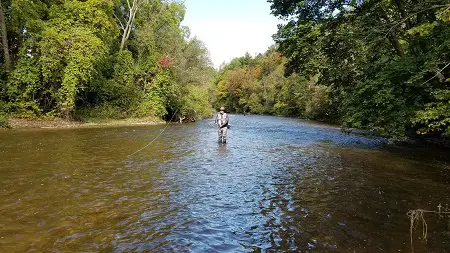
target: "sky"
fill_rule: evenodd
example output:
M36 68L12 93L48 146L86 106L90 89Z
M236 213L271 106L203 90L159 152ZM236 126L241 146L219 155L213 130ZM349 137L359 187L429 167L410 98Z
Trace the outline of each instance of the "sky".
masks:
M277 30L278 19L270 14L270 4L265 0L185 0L186 11L185 18L182 25L190 27L191 37L195 36L204 42L209 51L213 65L217 68L224 62L229 62L232 58L243 56L247 51L253 56L259 53L263 53L274 43L272 36Z

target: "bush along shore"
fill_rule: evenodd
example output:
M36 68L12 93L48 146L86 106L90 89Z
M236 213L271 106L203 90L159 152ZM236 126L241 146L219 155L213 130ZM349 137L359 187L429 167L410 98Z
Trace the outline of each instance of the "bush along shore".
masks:
M179 1L134 1L108 0L72 1L38 1L29 6L27 1L3 1L0 11L4 19L0 21L7 28L2 30L3 40L3 55L0 59L0 127L9 127L41 125L48 126L76 126L90 124L130 124L160 122L169 118L191 120L211 114L213 97L209 95L214 83L216 71L211 65L208 51L203 42L190 35L189 28L181 25L185 12L185 6Z

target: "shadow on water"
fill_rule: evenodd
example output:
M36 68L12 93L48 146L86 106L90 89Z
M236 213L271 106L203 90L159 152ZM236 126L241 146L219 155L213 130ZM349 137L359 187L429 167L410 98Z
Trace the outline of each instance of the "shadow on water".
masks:
M450 163L445 151L428 148L387 148L384 139L342 134L339 129L332 126L293 119L276 117L231 115L232 128L226 145L217 143L217 130L210 119L191 124L172 124L149 147L130 157L127 156L143 147L163 131L164 126L45 130L0 131L0 218L0 252L6 252L205 252L410 252L409 221L405 213L412 208L435 209L438 204L450 204ZM450 247L448 220L431 216L427 217L429 233L427 243L420 242L419 233L414 234L415 252L446 252Z

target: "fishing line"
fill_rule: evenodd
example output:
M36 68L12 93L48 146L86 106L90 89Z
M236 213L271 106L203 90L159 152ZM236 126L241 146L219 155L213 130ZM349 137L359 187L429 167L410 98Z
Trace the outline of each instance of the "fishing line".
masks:
M127 156L130 157L138 153L143 150L149 146L157 139L158 139L167 128L168 126L172 121L178 110L176 110L174 114L173 114L171 119L167 123L164 129L161 131L160 132L154 139L145 146L144 147L129 155Z

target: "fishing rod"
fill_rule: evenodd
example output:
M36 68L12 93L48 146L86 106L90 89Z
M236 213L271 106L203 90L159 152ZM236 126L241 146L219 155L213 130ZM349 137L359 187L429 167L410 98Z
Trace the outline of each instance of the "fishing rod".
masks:
M160 132L155 138L142 148L127 156L130 157L138 153L143 150L149 146L161 136L167 128L168 126L172 121L174 117L178 111L177 109L174 114L173 114L171 119L166 123L166 125L162 131L160 131Z

